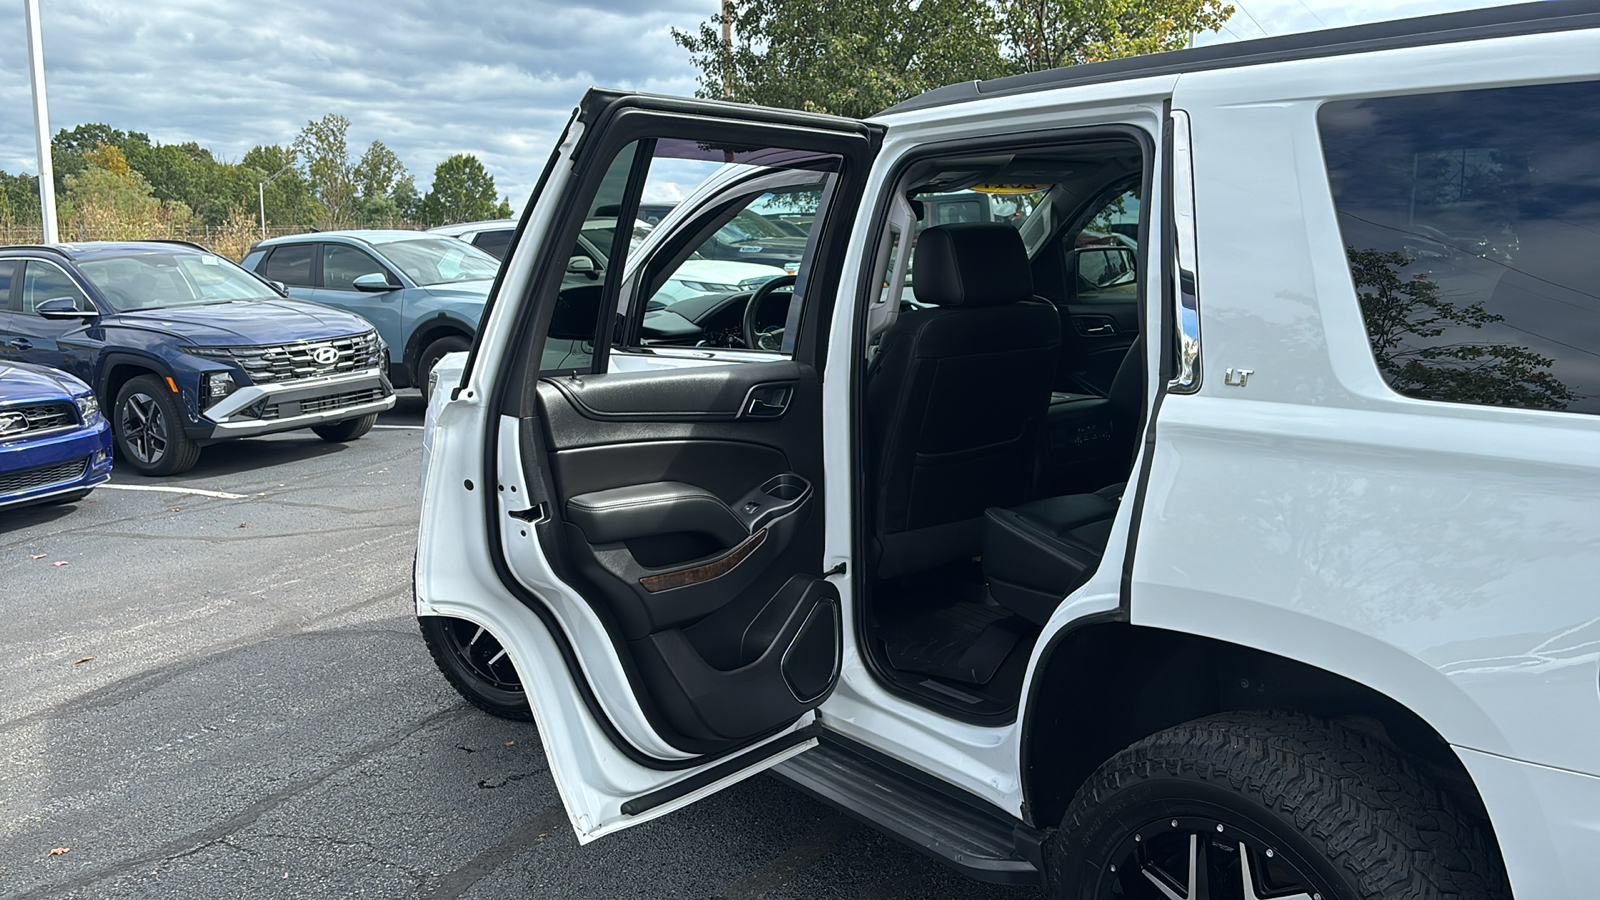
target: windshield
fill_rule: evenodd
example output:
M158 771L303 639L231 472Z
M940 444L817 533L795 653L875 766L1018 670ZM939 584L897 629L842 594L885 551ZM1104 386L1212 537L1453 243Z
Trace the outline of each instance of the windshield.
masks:
M616 219L588 219L583 224L581 232L604 258L610 255ZM629 237L629 255L635 254L651 232L651 226L637 221ZM607 260L602 259L598 261L603 265Z
M394 241L375 244L387 260L398 268L413 282L423 286L493 279L498 271L500 262L477 248L455 239L430 237Z
M723 240L731 243L790 237L794 236L760 214L747 209L739 213L730 221L718 230L717 235Z
M209 253L187 252L146 251L117 256L100 257L80 262L79 268L116 311L124 311L277 297L271 288L231 262Z

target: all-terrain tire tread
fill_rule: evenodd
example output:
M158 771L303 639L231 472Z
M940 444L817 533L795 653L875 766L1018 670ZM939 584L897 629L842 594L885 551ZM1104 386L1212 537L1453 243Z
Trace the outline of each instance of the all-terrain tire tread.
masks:
M1510 897L1496 854L1475 822L1408 760L1375 738L1348 727L1302 714L1275 712L1229 712L1178 725L1137 742L1106 762L1080 789L1063 820L1064 833L1082 827L1096 804L1132 783L1153 778L1191 778L1227 786L1290 821L1339 869L1346 872L1364 900L1500 900Z

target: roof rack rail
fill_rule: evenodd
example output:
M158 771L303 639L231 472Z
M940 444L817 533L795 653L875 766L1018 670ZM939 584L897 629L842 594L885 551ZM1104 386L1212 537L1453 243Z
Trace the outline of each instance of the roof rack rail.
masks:
M60 246L48 244L16 244L0 246L4 250L22 250L41 251L55 254L69 260L73 259L71 254Z
M187 246L217 255L215 252L204 246L195 242L181 239L172 239L155 238L144 241L151 243L163 243Z

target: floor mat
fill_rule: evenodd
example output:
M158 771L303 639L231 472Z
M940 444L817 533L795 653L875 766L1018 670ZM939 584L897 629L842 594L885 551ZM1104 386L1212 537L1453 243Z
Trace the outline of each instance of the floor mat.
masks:
M962 602L938 609L901 615L898 621L881 632L889 662L896 669L973 685L986 685L1021 639L1034 629L1028 622L997 606Z

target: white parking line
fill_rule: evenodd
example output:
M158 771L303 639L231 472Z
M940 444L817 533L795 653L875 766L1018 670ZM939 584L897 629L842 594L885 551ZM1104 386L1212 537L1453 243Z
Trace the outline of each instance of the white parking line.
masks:
M376 429L411 430L422 430L425 426L417 425L394 425L380 424L372 426Z
M158 486L152 485L125 485L108 483L100 485L99 489L187 494L225 499L248 499L248 495L219 491L214 491L194 488Z

